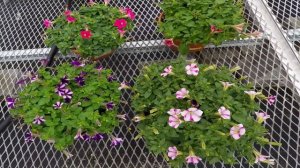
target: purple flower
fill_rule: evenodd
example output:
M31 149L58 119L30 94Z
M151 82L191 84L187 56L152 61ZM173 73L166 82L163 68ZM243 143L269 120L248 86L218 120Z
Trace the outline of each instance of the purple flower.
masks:
M80 74L81 77L85 77L87 74L87 72L81 71Z
M178 156L179 152L176 147L177 146L172 146L174 147L169 147L168 150L168 157L169 157L173 160Z
M126 114L122 114L124 115L117 115L117 119L118 118L125 121L128 120L126 118Z
M196 156L194 154L192 155L188 155L190 156L186 157L186 161L189 165L191 163L194 164L198 164L200 160L201 162L202 159L200 157Z
M96 133L98 134L93 135L91 139L95 141L98 141L103 139L105 137L100 133Z
M180 89L180 90L176 92L176 98L179 99L183 99L187 97L189 97L189 91L185 88L184 88Z
M195 108L190 108L187 110L185 110L181 112L182 117L183 116L185 121L197 122L200 121L201 117L203 113L204 112L199 109Z
M125 82L123 82L119 85L121 86L117 89L119 90L126 89L130 88L129 84Z
M59 96L63 96L63 95L66 89L66 84L58 84L55 89L55 94L56 92Z
M195 100L191 100L191 106L197 108L199 107L199 105L197 101Z
M174 115L173 116L169 116L169 118L168 122L169 126L170 126L176 129L176 128L180 127L179 126L182 122L178 116Z
M270 118L270 114L269 116L266 112L255 112L255 115L256 113L258 123L263 123L266 119Z
M11 109L15 107L15 106L16 99L15 98L7 97L6 98L6 102L9 109Z
M116 77L112 75L111 75L107 78L109 82L112 82L116 80Z
M112 110L114 108L115 104L113 102L110 102L106 103L106 109L108 110Z
M111 147L112 146L116 146L122 143L123 141L123 139L122 138L112 137Z
M100 72L104 69L103 66L99 65L100 66L96 67L96 69L99 73Z
M218 112L221 117L221 118L226 119L230 119L231 112L223 106L219 108L218 111Z
M83 77L81 76L76 76L78 77L74 77L76 78L74 79L76 83L80 86L86 85L85 84L85 82Z
M21 85L26 84L24 83L28 80L26 79L22 79L18 81L17 80L16 84Z
M38 115L34 118L33 123L34 124L40 125L46 121L43 116L38 116Z
M86 64L79 62L81 61L72 61L71 64L72 65L75 67L84 67L85 65Z
M78 133L74 136L74 140L83 140L84 139L82 133L81 134L81 129L80 129L76 132Z
M197 76L199 72L199 68L198 68L197 64L193 63L189 65L188 65L185 67L186 71L187 74L190 75Z
M64 77L59 80L61 80L61 84L67 85L69 83L70 79L67 79L69 78L65 75Z
M64 103L59 102L55 102L57 103L53 104L54 109L61 109L63 104Z
M162 75L160 76L165 77L173 73L172 71L173 67L171 65L165 68L163 73L160 74Z
M175 116L180 115L181 111L182 110L173 108L171 109L167 112L167 113L172 116Z
M233 126L230 130L230 135L236 140L240 139L242 135L244 135L246 131L246 130L243 125L244 124L240 124Z
M24 137L26 142L33 142L33 136L31 132L30 131L25 133L25 137Z
M276 100L276 96L272 95L268 97L267 100L267 101L269 105L273 105L274 104Z
M62 95L63 98L66 99L72 99L73 93L71 90L67 89L65 89Z
M38 75L32 73L31 77L30 78L31 83L36 81L37 79L38 81Z
M85 132L82 136L83 140L87 142L89 142L91 139L91 137L86 133Z

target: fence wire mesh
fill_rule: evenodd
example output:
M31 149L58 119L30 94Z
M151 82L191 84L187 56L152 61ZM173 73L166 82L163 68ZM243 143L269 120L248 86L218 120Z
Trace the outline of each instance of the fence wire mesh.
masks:
M294 85L295 79L287 74L290 70L287 65L282 63L283 57L275 51L277 46L270 42L272 38L266 31L262 39L251 39L231 42L227 42L220 47L208 46L203 52L189 55L190 58L195 58L201 63L214 64L221 66L233 67L238 65L242 68L236 76L248 76L247 80L254 83L257 89L262 89L265 94L277 95L277 101L273 106L269 106L264 102L260 102L261 109L267 112L272 118L265 123L270 132L269 139L282 143L282 147L256 147L264 154L268 154L277 161L273 167L282 168L293 168L300 167L299 140L300 117L299 110L299 96ZM86 142L76 141L73 146L68 149L74 156L68 160L62 153L55 150L52 145L38 139L31 143L25 143L24 134L29 129L19 120L14 120L0 136L0 164L1 168L33 167L58 168L66 167L70 168L103 167L168 167L166 161L160 156L155 156L149 152L143 139L133 140L138 133L135 123L128 120L115 129L114 134L125 139L122 146L114 148L109 147L109 142L105 140L101 142ZM2 97L16 94L22 89L14 83L27 71L37 71L41 65L40 60L46 57L49 49L44 49L42 20L46 18L53 19L63 10L65 2L57 0L49 1L41 1L27 0L11 1L7 0L0 3L0 40L0 45L2 52L0 52L0 84L1 94L0 121L6 119L9 114ZM139 74L139 70L144 64L176 58L178 54L161 45L162 34L158 33L154 21L161 11L155 4L160 1L144 0L127 1L123 0L113 0L111 5L120 7L125 6L131 7L139 16L136 22L137 27L128 37L128 42L110 57L100 62L104 67L111 68L120 81L125 81L134 84L134 78ZM255 30L262 31L260 14L254 9L256 5L249 3L245 0L245 19L252 26L248 31ZM238 158L239 164L231 166L220 163L213 165L203 162L194 167L204 167L221 168L272 167L260 164L252 166L247 165L244 158ZM130 105L130 91L123 91L121 99L129 104L120 105L120 113L126 113L130 119L134 116L134 112ZM57 66L63 62L69 61L76 58L72 55L67 56L58 55L53 66ZM72 8L77 9L85 1L75 1Z

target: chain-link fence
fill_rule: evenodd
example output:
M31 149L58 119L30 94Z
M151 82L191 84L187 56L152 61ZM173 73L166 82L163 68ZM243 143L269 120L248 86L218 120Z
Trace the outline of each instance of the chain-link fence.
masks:
M230 67L238 66L242 67L237 76L248 76L248 81L253 82L257 89L262 89L266 95L276 95L278 101L272 106L268 106L264 102L260 102L261 109L267 112L272 118L265 123L270 132L269 139L282 143L281 147L266 146L258 150L276 160L275 168L293 168L300 167L299 140L299 133L300 125L299 118L300 98L298 93L299 89L296 85L297 77L292 75L295 69L287 64L286 58L278 52L279 47L264 23L264 16L251 1L245 0L245 18L250 26L249 31L256 30L265 33L260 39L247 39L240 41L226 42L218 47L208 45L203 52L188 56L196 59L201 63L224 65ZM155 156L149 152L143 139L133 140L138 133L136 128L136 124L128 120L115 129L114 134L125 139L120 147L110 147L109 142L105 140L98 142L85 142L77 141L69 150L74 156L68 160L62 153L55 150L52 145L36 138L33 143L25 143L24 134L28 129L20 120L14 120L0 135L0 164L1 168L33 167L58 168L66 167L70 168L103 167L168 167L166 161L160 156ZM3 98L7 95L15 95L22 88L14 83L27 71L36 71L41 65L40 61L46 57L50 50L43 45L43 32L42 21L46 18L53 19L64 10L65 2L59 0L47 1L21 0L15 1L5 0L0 3L0 82L1 95L0 122L8 118L9 114ZM112 5L120 7L131 7L137 14L139 18L135 21L136 27L128 37L128 42L120 48L110 57L100 62L104 66L113 70L119 81L125 81L134 84L134 79L139 73L142 64L176 58L177 54L162 45L162 35L156 31L155 21L161 10L157 6L158 0L112 0ZM128 118L132 118L135 114L130 105L131 92L123 90L121 99L126 103L120 106L120 112L128 114ZM244 158L238 158L239 164L232 166L225 165L221 163L210 165L204 161L196 166L217 168L226 167L252 167L246 164ZM57 55L53 66L74 59L72 55L67 56ZM84 2L76 0L72 6L76 10ZM272 167L258 164L253 167Z

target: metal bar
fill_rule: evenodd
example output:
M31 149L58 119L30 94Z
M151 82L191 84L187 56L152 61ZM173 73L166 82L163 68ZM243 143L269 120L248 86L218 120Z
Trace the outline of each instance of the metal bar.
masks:
M47 58L47 65L45 66L51 66L54 60L54 56L58 53L59 50L57 46L55 45L54 44L51 48L50 52Z
M0 133L6 129L4 128L7 128L10 124L12 121L12 120L11 116L8 116L8 117L4 119L5 120L1 122L0 125Z

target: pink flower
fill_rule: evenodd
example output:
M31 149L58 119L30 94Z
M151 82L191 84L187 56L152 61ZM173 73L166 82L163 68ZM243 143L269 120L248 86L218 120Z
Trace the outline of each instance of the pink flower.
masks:
M167 113L172 116L175 116L180 115L181 111L182 110L173 108L171 109L167 112Z
M199 68L198 68L197 64L193 63L189 65L188 65L185 67L186 71L187 74L190 75L197 76L199 72Z
M230 113L231 115L230 111L223 106L218 109L218 113L220 114L221 118L226 119L230 119Z
M52 23L53 25L52 21L48 20L50 19L45 19L43 24L44 24L45 27L48 28L52 27Z
M254 155L256 155L255 163L261 162L266 163L272 165L274 165L275 164L275 160L273 159L267 159L271 156L266 156L261 154L257 152L255 153L258 153Z
M251 100L254 100L256 96L262 94L260 92L250 91L244 91L245 93L249 95Z
M242 24L233 25L233 27L237 32L241 33L243 31L245 23L244 25L244 23L240 23Z
M166 77L167 75L172 74L172 69L173 67L171 65L165 68L163 73L161 73L162 78L163 77Z
M199 162L199 161L203 160L199 157L194 155L188 155L190 156L186 157L186 161L189 165L191 163L194 164L198 164Z
M75 18L71 16L67 16L67 18L66 19L68 23L72 23L76 21L76 19Z
M69 16L73 13L69 10L66 10L64 13L65 16Z
M224 90L227 90L229 87L235 85L233 83L225 82L221 81L221 82L223 86Z
M82 39L90 39L92 35L91 31L89 30L84 30L80 32Z
M124 34L127 32L124 30L118 29L118 31L121 37L124 37Z
M174 45L173 39L165 39L164 42L165 45L169 47L175 46Z
M176 158L179 153L176 147L174 145L173 147L169 147L168 150L168 157L169 157L173 160Z
M136 19L135 18L135 13L129 8L125 8L126 15L132 20Z
M176 98L179 99L183 99L189 96L189 94L188 96L189 92L186 88L182 88L182 89L176 92Z
M230 129L230 135L236 140L240 139L242 135L244 135L246 131L246 130L243 126L243 124L239 124L234 126Z
M255 115L256 113L258 123L263 123L266 119L270 118L270 114L269 116L266 112L255 112Z
M268 97L267 100L267 101L269 105L273 105L274 104L276 100L276 96L272 95Z
M127 25L127 21L124 19L117 19L114 24L114 26L118 28L119 29L124 29Z
M176 129L176 128L180 127L179 126L182 122L178 116L169 116L169 121L168 122L169 126L170 126Z
M221 29L217 29L215 25L211 25L210 27L211 33L219 33L223 32Z
M109 4L110 0L104 0L104 4L107 5Z
M185 110L181 112L181 114L184 118L185 121L197 122L200 121L201 117L203 113L204 112L196 108L190 108L187 110Z

